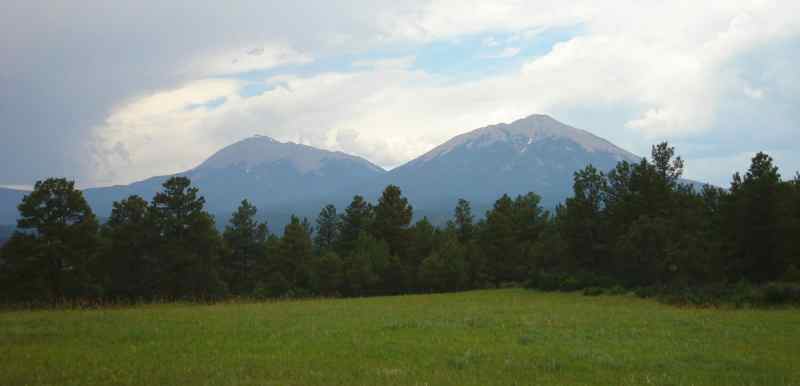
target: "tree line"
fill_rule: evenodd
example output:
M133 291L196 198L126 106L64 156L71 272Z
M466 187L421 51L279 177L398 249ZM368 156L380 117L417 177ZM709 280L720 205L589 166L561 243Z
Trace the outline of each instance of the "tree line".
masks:
M399 187L390 184L374 204L357 195L341 214L333 204L323 207L315 222L293 216L281 235L269 231L267 224L257 221L257 208L245 199L220 233L200 194L187 177L171 177L149 202L136 195L114 203L110 217L102 226L74 182L59 177L37 182L33 191L20 202L17 230L0 251L0 300L11 303L72 301L78 299L137 301L168 300L212 300L231 296L254 297L353 296L451 291L526 283L530 287L551 290L606 288L676 290L763 285L770 282L800 282L800 176L784 181L768 155L759 152L744 175L735 174L729 190L705 185L700 191L681 180L684 163L665 142L653 147L651 157L636 163L623 161L606 174L590 165L574 174L573 195L551 212L542 208L539 195L501 196L479 221L466 200L458 200L451 220L439 227L424 218L412 224L413 209ZM781 291L800 299L798 286L784 284Z

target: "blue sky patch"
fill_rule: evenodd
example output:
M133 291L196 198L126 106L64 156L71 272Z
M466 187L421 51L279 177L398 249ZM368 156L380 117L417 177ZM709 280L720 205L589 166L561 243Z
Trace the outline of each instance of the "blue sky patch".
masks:
M365 68L357 63L407 57L412 56L416 58L412 68L453 80L481 78L515 70L530 59L547 54L558 43L567 41L586 32L584 26L578 25L545 29L541 31L481 33L455 39L435 41L424 45L398 45L357 53L319 58L309 63L284 65L273 68L223 76L252 82L243 87L239 94L243 97L257 96L274 88L262 81L278 75L311 76L322 73L359 71Z
M220 96L222 97L215 98L204 102L188 104L185 109L188 111L191 111L196 109L203 108L209 111L213 110L219 107L224 104L228 99L224 96Z

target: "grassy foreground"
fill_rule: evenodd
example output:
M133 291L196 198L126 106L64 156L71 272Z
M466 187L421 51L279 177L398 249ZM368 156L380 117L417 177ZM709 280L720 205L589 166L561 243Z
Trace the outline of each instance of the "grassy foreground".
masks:
M628 296L585 297L578 294L541 293L515 289L448 294L355 299L293 301L245 304L194 305L168 304L109 310L0 312L0 385L63 384L277 385L388 385L585 384L608 385L660 384L669 385L800 385L800 310L730 310L682 309Z

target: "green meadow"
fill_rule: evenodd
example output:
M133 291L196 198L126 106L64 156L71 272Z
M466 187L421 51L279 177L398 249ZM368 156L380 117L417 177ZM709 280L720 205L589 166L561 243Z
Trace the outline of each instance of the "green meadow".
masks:
M592 385L800 385L800 309L709 309L679 308L629 296L584 296L572 293L545 293L516 289L503 289L444 294L348 299L328 299L243 303L231 302L212 305L162 304L93 310L23 311L0 311L0 385L490 385L533 385L537 384Z

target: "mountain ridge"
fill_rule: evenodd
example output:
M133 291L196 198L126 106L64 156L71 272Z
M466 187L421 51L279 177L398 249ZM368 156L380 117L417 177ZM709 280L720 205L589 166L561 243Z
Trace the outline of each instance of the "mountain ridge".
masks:
M570 139L582 146L588 151L615 151L625 155L630 158L638 158L635 155L588 131L580 129L564 124L545 114L533 114L523 118L515 120L510 123L501 123L485 126L456 136L417 158L401 166L417 162L425 162L437 156L447 153L457 146L464 144L481 136L493 136L492 139L499 140L501 136L507 138L515 136L522 136L529 139L525 145L531 145L534 141L549 137L565 137Z
M457 135L416 158L388 171L364 158L338 151L325 150L302 144L279 141L267 136L256 135L223 147L193 168L180 173L152 177L126 185L85 189L84 193L91 206L101 218L108 216L113 202L135 194L149 200L171 176L188 176L206 198L208 211L217 215L217 222L223 225L242 199L248 199L258 207L260 214L274 224L283 225L291 213L309 217L315 216L323 205L331 203L343 209L356 193L374 202L387 184L399 185L415 209L415 217L447 218L459 197L470 200L477 215L481 215L502 194L516 195L532 191L542 196L542 205L553 207L571 194L573 173L589 164L607 172L620 161L638 162L641 158L588 131L564 124L547 115L534 114L511 122L489 125ZM15 208L23 194L10 197L14 204L0 198L0 225L16 218Z

